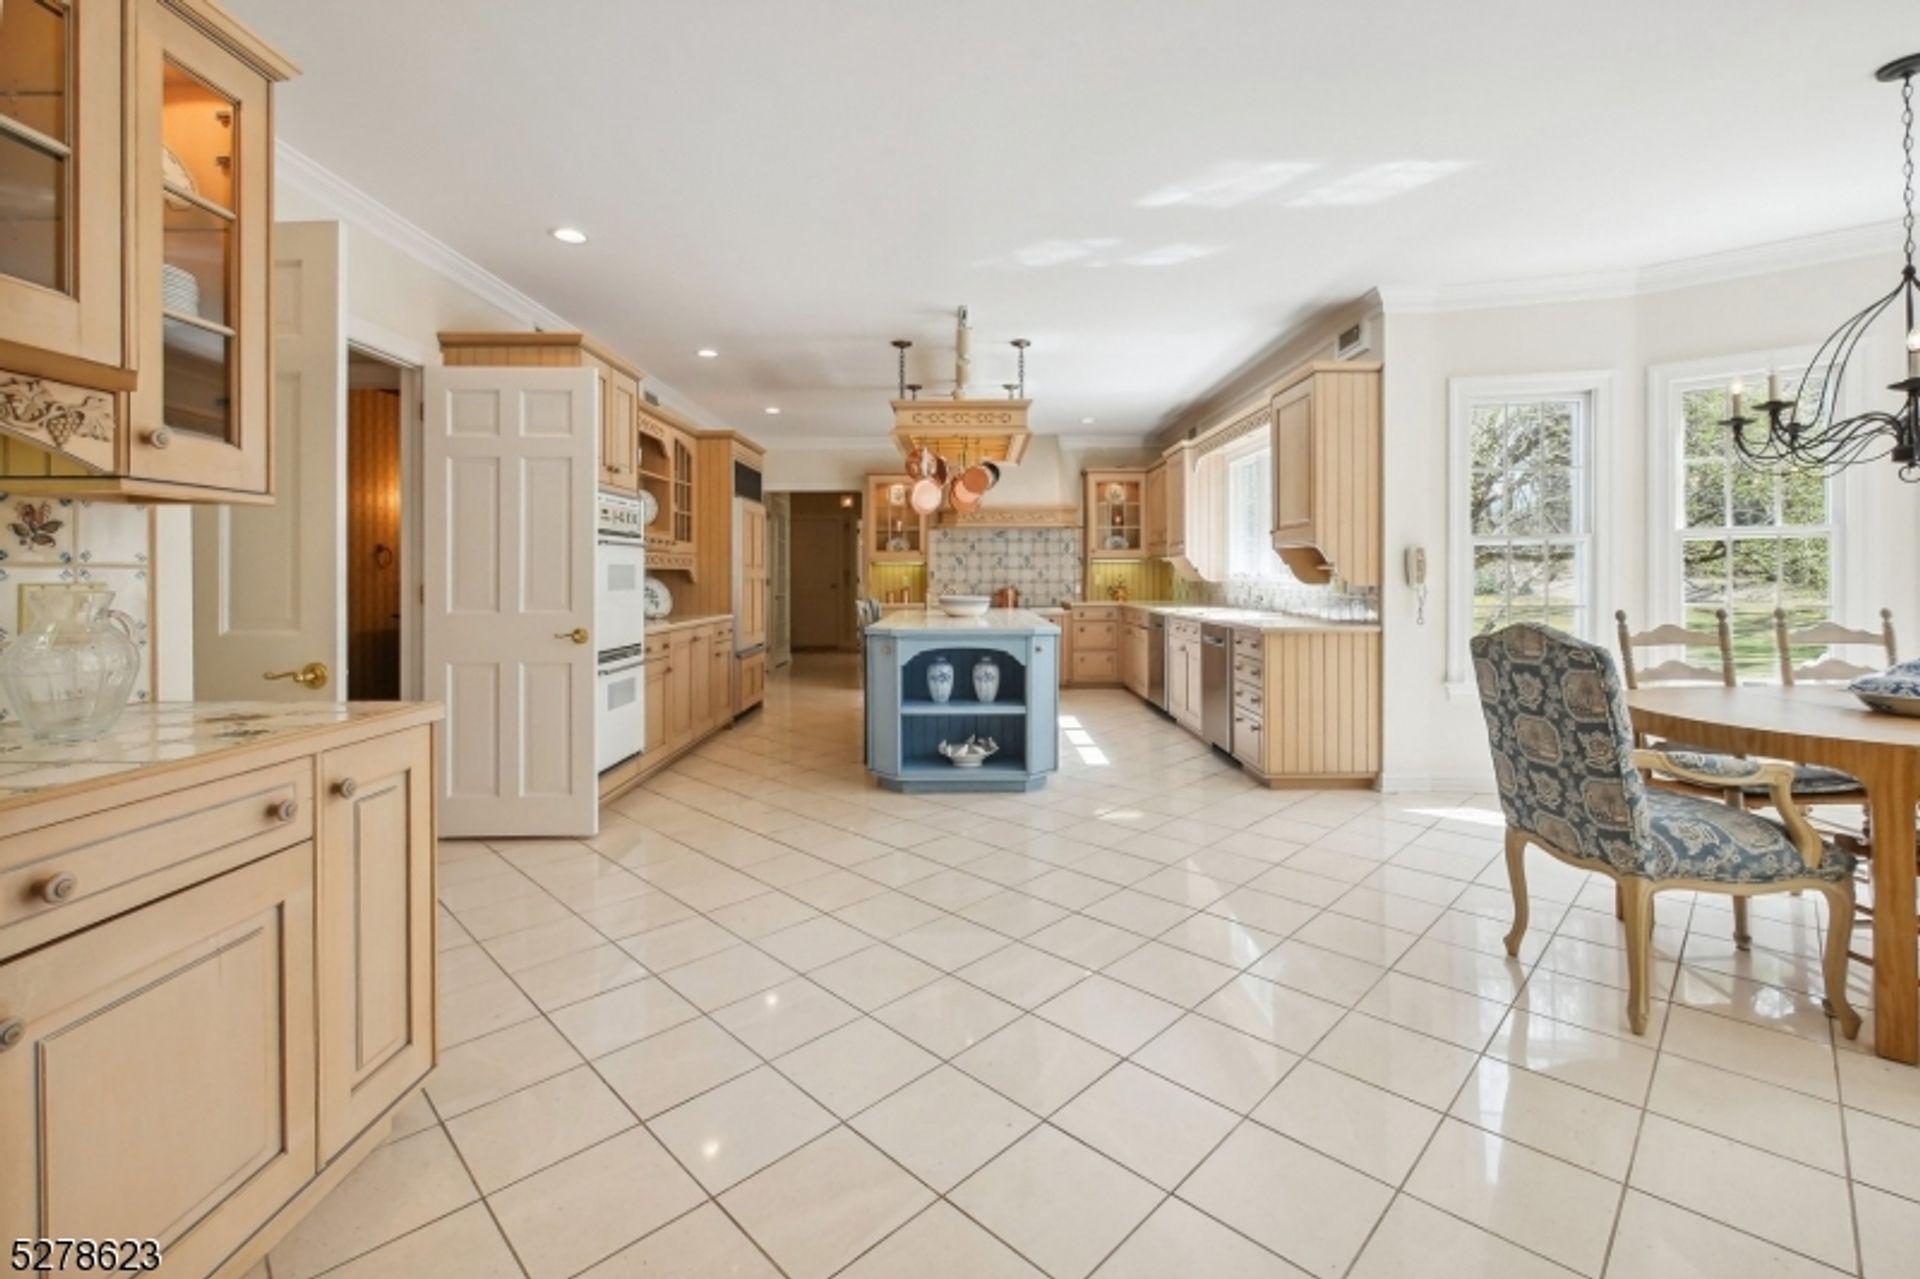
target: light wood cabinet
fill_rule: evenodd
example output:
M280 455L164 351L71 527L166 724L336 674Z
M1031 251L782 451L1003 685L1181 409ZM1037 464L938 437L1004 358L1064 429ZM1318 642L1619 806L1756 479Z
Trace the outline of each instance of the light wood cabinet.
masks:
M598 373L601 386L600 483L602 487L625 492L637 492L639 487L637 465L638 431L637 406L639 399L637 380L622 370L603 365Z
M269 499L272 488L271 366L269 296L274 84L295 74L293 66L206 0L43 0L0 6L0 42L9 82L0 96L0 163L11 198L0 246L0 489L100 497L227 502Z
M766 655L764 651L742 655L737 659L735 713L742 714L764 701L766 678Z
M755 501L741 501L739 505L738 536L740 540L739 555L740 582L735 618L739 649L750 649L764 645L767 640L767 612L770 590L770 570L767 513L764 505Z
M677 632L670 637L666 681L666 721L664 727L664 746L669 753L676 753L692 741L696 731L693 706L694 652L694 635L689 632Z
M694 442L687 429L670 420L657 406L642 405L637 410L636 458L638 487L651 494L656 505L656 516L647 529L649 569L694 570L698 549L695 484L697 461Z
M710 635L707 722L710 727L723 727L731 722L734 714L734 699L732 679L734 645L731 624L722 624L715 627Z
M1147 525L1146 470L1139 468L1091 470L1084 473L1085 552L1089 560L1140 559L1147 554Z
M925 563L929 548L931 518L915 511L908 501L913 482L905 473L893 474L871 474L866 477L865 534L868 561L872 563Z
M320 757L317 789L320 794L317 876L318 1015L321 1028L319 1064L319 1135L322 1160L329 1159L413 1088L434 1064L433 944L435 901L430 730L424 727L331 750Z
M1121 645L1121 683L1139 697L1145 698L1149 695L1151 631L1144 616L1133 610L1123 610Z
M1202 730L1203 688L1201 671L1202 661L1202 640L1200 623L1185 619L1172 619L1167 623L1166 631L1168 647L1165 672L1169 714L1182 726L1195 733Z
M666 638L648 640L646 645L647 663L645 670L644 755L651 755L668 750L667 716L669 671L671 664L671 646Z
M1145 497L1147 529L1146 536L1146 550L1150 557L1163 557L1167 554L1168 536L1167 513L1167 465L1164 459L1149 468L1146 474Z
M273 725L271 715L251 717L239 745L205 731L228 721L213 720L176 742L186 756L140 763L121 774L0 800L0 879L8 906L0 923L0 1203L0 1235L156 1238L168 1273L186 1279L244 1273L387 1134L393 1109L422 1083L436 1058L434 707L393 705L343 713L338 723ZM179 715L176 705L130 708L128 716Z
M1120 682L1119 607L1110 605L1082 605L1071 608L1061 622L1062 635L1063 671L1068 672L1067 682L1073 685L1112 685Z
M1382 579L1382 539L1381 376L1378 362L1313 363L1292 376L1276 390L1271 402L1273 463L1272 542L1276 551L1301 580L1322 584L1337 576L1353 586L1379 586Z
M1187 509L1191 470L1191 453L1189 444L1183 441L1168 450L1163 459L1161 499L1159 505L1162 534L1162 549L1160 554L1169 559L1185 557L1187 545Z

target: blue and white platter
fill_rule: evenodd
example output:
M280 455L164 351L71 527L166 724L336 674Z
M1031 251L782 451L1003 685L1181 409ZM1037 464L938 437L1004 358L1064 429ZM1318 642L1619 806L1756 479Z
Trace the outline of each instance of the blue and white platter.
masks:
M1920 659L1913 659L1896 665L1884 672L1858 678L1848 685L1848 689L1871 709L1920 718Z

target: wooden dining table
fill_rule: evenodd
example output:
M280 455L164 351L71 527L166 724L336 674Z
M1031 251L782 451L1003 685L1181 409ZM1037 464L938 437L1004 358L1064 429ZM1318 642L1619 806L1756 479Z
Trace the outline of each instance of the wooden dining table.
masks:
M1845 690L1827 686L1672 686L1629 691L1627 699L1636 731L1713 750L1838 768L1862 780L1869 798L1871 851L1874 1048L1881 1057L1908 1063L1920 1062L1920 977L1916 973L1916 804L1920 804L1920 719L1871 711Z

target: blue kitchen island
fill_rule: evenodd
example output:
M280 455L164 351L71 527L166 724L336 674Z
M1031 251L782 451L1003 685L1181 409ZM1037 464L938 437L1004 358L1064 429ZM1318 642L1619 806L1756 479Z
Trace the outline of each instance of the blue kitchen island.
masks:
M1058 767L1059 626L1031 611L996 608L973 618L952 617L935 609L892 613L867 627L864 642L868 766L883 787L906 792L1033 791ZM999 749L976 767L959 767L939 751L942 742L958 744L969 738L992 739Z

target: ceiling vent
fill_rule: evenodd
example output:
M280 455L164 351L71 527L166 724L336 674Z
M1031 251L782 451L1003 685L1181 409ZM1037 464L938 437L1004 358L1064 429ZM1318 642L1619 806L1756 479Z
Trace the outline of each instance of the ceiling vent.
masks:
M1371 327L1364 319L1341 331L1336 340L1335 358L1341 360L1353 360L1372 351L1371 337Z

